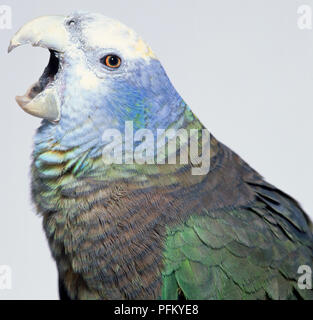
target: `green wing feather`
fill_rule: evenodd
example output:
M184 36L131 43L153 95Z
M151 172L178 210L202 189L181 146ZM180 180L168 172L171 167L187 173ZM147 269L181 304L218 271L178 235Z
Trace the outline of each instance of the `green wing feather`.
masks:
M313 299L313 290L300 290L297 284L298 277L297 270L300 265L307 265L312 266L313 259L312 236L311 224L304 213L295 201L280 191L269 185L264 183L264 185L251 185L256 195L256 201L248 207L215 211L207 211L201 216L191 216L188 221L178 227L168 230L165 254L165 269L163 273L163 282L162 299L177 299L180 289L186 299L296 299L300 298Z

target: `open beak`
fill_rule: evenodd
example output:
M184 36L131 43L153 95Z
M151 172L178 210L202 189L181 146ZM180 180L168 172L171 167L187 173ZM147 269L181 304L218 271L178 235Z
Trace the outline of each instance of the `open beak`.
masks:
M69 35L65 27L65 16L44 16L35 19L29 22L25 25L15 34L10 43L8 50L9 53L15 48L22 45L29 44L49 49L50 53L50 59L48 65L39 80L29 88L24 96L17 96L16 100L20 107L26 112L30 114L47 120L56 122L60 120L61 111L60 104L60 99L57 91L56 82L60 68L60 56L65 52L66 48L70 43Z

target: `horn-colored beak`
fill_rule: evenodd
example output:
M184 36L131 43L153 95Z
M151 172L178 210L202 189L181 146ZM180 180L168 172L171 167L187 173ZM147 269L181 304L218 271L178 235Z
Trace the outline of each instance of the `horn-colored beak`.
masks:
M56 91L53 87L45 90L32 99L29 98L27 93L23 96L17 96L16 101L21 108L26 112L34 116L45 119L50 121L57 122L60 120L61 113L60 110L60 101Z
M44 16L34 19L26 24L15 34L10 43L8 50L9 53L15 48L22 45L29 44L33 46L45 47L51 51L55 51L61 54L65 52L66 48L70 45L70 37L65 26L65 16ZM37 117L56 122L60 120L61 109L60 100L54 80L47 84L37 92L40 85L40 81L38 82L29 89L24 96L19 96L15 98L20 107L26 112Z
M15 34L10 43L8 50L9 53L15 48L22 45L29 44L54 50L60 52L64 52L65 48L70 43L69 35L64 25L66 17L62 16L42 16L31 21L27 23Z

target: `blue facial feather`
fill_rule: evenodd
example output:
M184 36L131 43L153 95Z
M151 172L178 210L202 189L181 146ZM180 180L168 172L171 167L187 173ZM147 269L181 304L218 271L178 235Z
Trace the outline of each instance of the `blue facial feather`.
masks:
M124 133L125 121L133 121L134 131L143 128L151 129L156 135L156 128L167 128L182 116L186 107L185 103L172 85L159 61L155 59L147 61L140 59L133 64L131 70L119 77L108 77L103 80L103 87L99 87L96 93L78 87L79 83L76 79L72 79L71 68L64 74L64 80L67 84L63 94L72 98L63 103L61 121L56 125L44 120L36 135L36 144L35 153L47 148L46 140L50 140L50 146L57 143L56 149L65 150L76 148L71 154L74 157L91 149L90 155L94 157L100 155L103 146L102 135L106 129L117 129ZM72 111L75 106L76 113Z

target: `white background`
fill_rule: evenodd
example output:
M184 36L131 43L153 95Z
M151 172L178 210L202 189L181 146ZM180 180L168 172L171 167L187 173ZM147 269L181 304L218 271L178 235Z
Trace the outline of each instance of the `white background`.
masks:
M56 268L50 254L41 224L41 219L36 215L30 201L30 185L29 170L33 134L41 121L22 112L14 101L15 95L24 93L29 86L39 78L48 60L48 51L39 48L21 47L8 56L6 52L11 37L23 24L37 16L48 14L68 14L77 8L101 13L118 19L133 28L147 40L162 62L176 88L195 113L215 136L238 153L270 182L295 197L313 218L313 198L312 194L313 168L312 127L313 111L313 30L299 30L297 8L304 3L313 6L313 1L281 0L139 0L91 0L83 1L73 0L33 1L1 0L0 4L11 5L13 12L13 30L0 30L0 96L1 110L0 137L1 199L0 222L0 265L10 265L12 269L12 290L0 290L0 299L54 299L58 298Z

